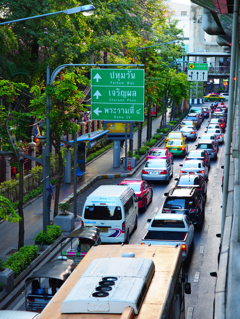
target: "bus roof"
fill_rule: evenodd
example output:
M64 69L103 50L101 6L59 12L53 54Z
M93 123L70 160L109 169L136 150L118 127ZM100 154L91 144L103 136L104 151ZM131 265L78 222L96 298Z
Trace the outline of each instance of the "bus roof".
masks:
M121 314L105 313L90 313L61 314L61 305L81 276L86 270L91 262L97 258L121 257L125 253L134 253L136 258L144 258L151 259L154 263L155 269L153 277L139 312L134 318L143 319L149 319L162 318L165 311L165 307L168 307L168 296L171 292L171 288L177 279L179 271L181 267L181 247L165 246L129 245L99 245L91 248L87 254L67 280L62 286L49 303L47 307L41 312L39 319L94 319L121 319Z

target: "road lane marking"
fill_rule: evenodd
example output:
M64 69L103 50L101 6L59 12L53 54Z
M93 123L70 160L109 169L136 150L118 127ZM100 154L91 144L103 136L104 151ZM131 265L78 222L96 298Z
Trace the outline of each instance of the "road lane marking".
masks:
M195 283L199 282L200 274L200 272L196 272L194 276L193 282L195 282Z
M188 307L187 310L187 315L186 319L192 319L193 318L193 314L194 308L192 307Z
M202 254L203 256L204 252L204 246L200 246L200 254Z

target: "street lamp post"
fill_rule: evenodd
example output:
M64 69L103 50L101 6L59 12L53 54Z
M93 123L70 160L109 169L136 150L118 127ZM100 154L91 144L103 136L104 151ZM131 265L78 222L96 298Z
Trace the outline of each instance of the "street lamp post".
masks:
M50 120L49 116L51 109L51 99L49 95L47 95L46 108L46 145L41 163L43 167L43 230L45 233L47 225L51 224L50 223L50 214L48 205L48 201L50 193L50 150L51 142L50 138L51 134L50 129ZM94 5L85 5L63 10L39 15L18 19L7 21L0 23L0 25L4 25L28 20L50 16L63 13L64 14L72 14L81 12L83 15L88 16L92 14L95 9ZM52 84L53 80L51 81L50 67L48 67L47 72L46 82L47 86ZM54 74L53 77L54 80Z

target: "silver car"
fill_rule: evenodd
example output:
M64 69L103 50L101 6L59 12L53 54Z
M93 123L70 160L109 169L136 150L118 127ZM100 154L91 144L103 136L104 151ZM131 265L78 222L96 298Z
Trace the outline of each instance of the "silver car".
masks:
M184 126L179 130L182 132L183 136L184 136L189 140L196 140L197 136L197 129L193 127Z
M143 180L152 181L169 181L173 175L173 167L171 161L168 159L150 159L152 160L147 160L142 170L141 176Z
M181 168L180 172L180 176L184 174L196 174L201 175L206 181L208 178L208 166L204 164L205 163L201 160L187 160L182 163L184 164L180 164Z
M216 135L218 140L219 145L220 144L223 144L224 142L224 136L221 129L217 129L217 128L215 129L211 129L209 127L206 133L211 133Z

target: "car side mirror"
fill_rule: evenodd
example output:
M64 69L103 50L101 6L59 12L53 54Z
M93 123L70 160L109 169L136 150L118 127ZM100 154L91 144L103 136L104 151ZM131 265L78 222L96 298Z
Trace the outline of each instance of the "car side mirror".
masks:
M151 219L147 219L147 222L150 223L151 221Z
M221 168L224 169L224 165L222 165Z
M164 196L168 196L168 193L164 193Z
M179 181L179 178L176 178L173 180L178 181Z
M183 165L184 164L180 164L178 165L182 167Z

